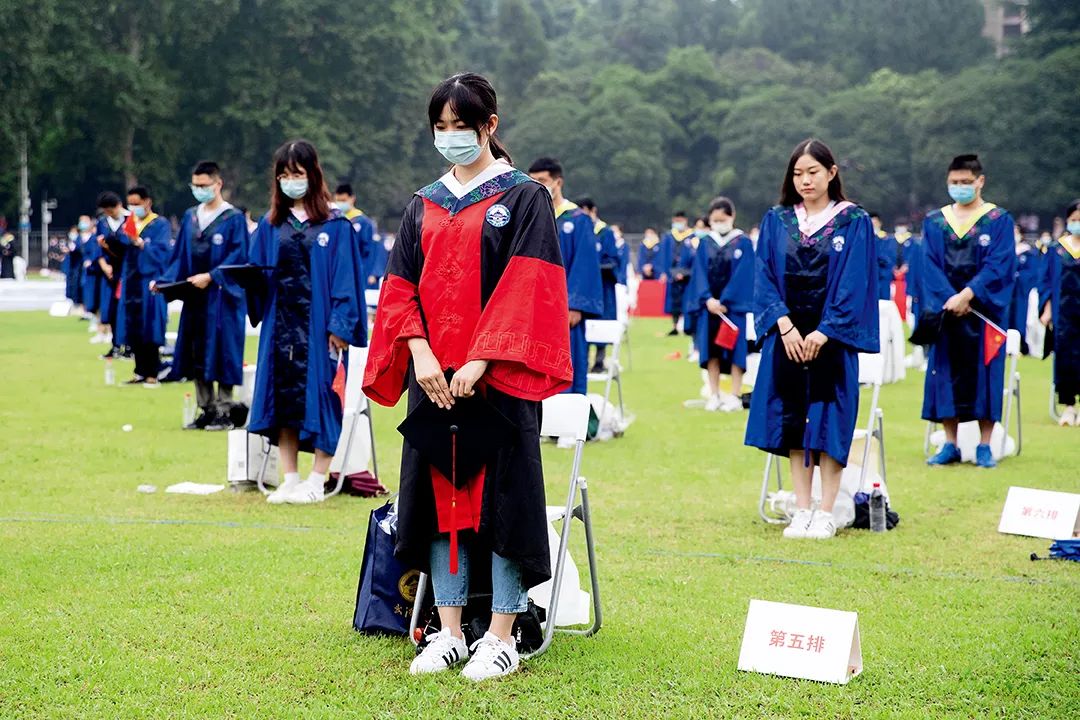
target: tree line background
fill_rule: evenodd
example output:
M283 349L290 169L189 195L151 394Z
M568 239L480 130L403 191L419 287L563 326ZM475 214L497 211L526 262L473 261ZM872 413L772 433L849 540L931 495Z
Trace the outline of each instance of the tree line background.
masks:
M445 171L426 126L426 96L441 78L464 69L488 74L500 95L503 136L521 167L540 155L558 156L566 167L568 195L594 197L605 217L635 230L664 222L674 208L699 213L712 195L727 194L738 203L747 227L775 200L788 152L810 134L826 140L837 153L851 197L893 221L945 203L944 166L955 153L979 152L988 170L988 198L1011 209L1051 216L1080 191L1080 145L1076 129L1080 94L1080 4L1074 0L1030 0L1032 31L999 60L981 33L985 14L980 0L379 0L34 0L0 0L0 215L17 216L17 147L26 137L35 210L43 189L60 201L54 220L65 226L92 207L96 192L139 182L152 187L160 210L175 216L193 203L187 188L191 164L206 157L222 163L231 200L261 212L267 204L270 153L287 138L307 137L320 149L329 182L351 179L363 208L393 228L411 193Z

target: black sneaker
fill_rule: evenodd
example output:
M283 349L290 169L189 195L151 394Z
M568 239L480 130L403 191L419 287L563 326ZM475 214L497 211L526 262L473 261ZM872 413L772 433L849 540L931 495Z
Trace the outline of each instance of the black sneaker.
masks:
M145 384L147 380L144 376L134 375L132 378L122 384L122 386L133 386Z
M113 359L117 359L121 357L120 352L116 348L112 348L106 353L101 355L100 359L104 360Z
M185 426L184 425L184 430L205 430L210 423L215 420L216 416L212 413L202 412L193 422Z
M679 332L677 328L672 328L667 334L668 337L678 336Z
M589 371L590 374L602 374L606 372L606 369L603 363L595 363Z
M212 420L208 423L204 429L207 431L213 432L230 431L235 427L228 417L216 413Z
M236 428L243 428L246 424L249 416L250 408L244 403L236 403L231 406L228 412L229 419Z

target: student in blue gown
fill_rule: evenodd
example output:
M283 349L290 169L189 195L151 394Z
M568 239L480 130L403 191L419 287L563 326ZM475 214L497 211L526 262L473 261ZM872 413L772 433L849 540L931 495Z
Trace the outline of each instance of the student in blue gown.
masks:
M691 240L694 236L694 228L689 226L687 212L680 210L673 213L670 231L661 239L662 251L670 262L667 269L668 279L665 295L665 312L672 317L672 328L667 335L674 336L679 334L679 322L683 314L685 294L689 279L695 249L691 244Z
M538 159L529 167L528 174L547 188L552 196L559 235L562 258L568 285L571 360L574 371L573 383L567 392L587 394L588 346L585 337L585 320L600 318L604 311L603 288L601 279L600 258L596 245L596 235L593 220L585 211L563 196L563 172L561 164L553 158L543 157Z
M1021 352L1025 355L1029 354L1026 336L1028 309L1031 291L1039 286L1042 267L1042 253L1024 238L1022 229L1018 223L1015 228L1015 234L1017 266L1014 275L1015 281L1012 300L1010 304L1008 328L1018 330L1021 337Z
M879 300L890 300L893 275L897 260L898 250L896 240L885 231L879 214L871 211L870 215L874 230L877 259L877 288Z
M170 381L193 380L200 414L184 429L193 430L226 431L243 422L243 410L234 415L233 389L243 383L243 358L245 339L245 296L235 277L219 269L223 266L243 264L246 260L249 237L245 214L222 197L223 182L220 167L215 161L201 161L192 168L190 190L198 204L184 212L170 266L162 279L166 282L188 281L194 289L184 299Z
M1066 232L1055 242L1050 244L1043 263L1043 270L1039 288L1039 301L1041 309L1041 322L1046 326L1053 325L1053 374L1058 403L1065 405L1058 422L1063 426L1080 426L1080 408L1077 403L1080 393L1080 198L1072 202L1066 210Z
M121 358L124 354L120 340L121 332L118 325L122 317L118 313L118 294L122 271L123 256L114 249L125 245L123 226L129 212L124 207L119 195L111 191L103 191L98 198L98 207L101 214L98 220L96 232L96 249L93 256L99 280L96 284L100 334L103 341L111 337L111 346L101 359Z
M647 227L644 231L641 245L638 250L636 266L637 271L643 280L659 280L666 281L671 262L671 249L670 244L662 241L655 228Z
M251 265L274 268L263 273L264 283L250 283L245 289L251 323L261 325L255 389L249 428L279 446L285 481L267 498L270 503L304 504L322 502L326 474L340 437L343 407L332 385L341 356L350 346L366 346L366 307L357 280L363 271L351 224L332 207L315 147L305 140L286 142L275 152L272 165L274 179L268 214L262 219L250 243L249 258ZM312 473L301 482L297 465L299 451L315 453Z
M78 222L79 236L78 240L82 269L80 288L80 304L86 317L92 320L91 330L95 327L98 307L99 293L98 282L100 270L96 264L98 246L96 240L95 229L96 225L90 216L82 215Z
M363 280L364 288L369 289L378 289L381 274L375 274L375 255L378 247L377 236L377 229L374 221L361 210L356 207L356 195L350 183L341 183L336 188L334 194L334 205L351 224L360 250L361 261L367 274Z
M960 155L950 163L947 174L948 192L954 203L929 213L923 223L923 264L921 270L921 322L930 314L944 314L937 341L930 346L924 389L922 419L943 424L947 442L927 463L936 466L958 463L962 456L956 442L959 422L978 420L981 439L976 450L976 464L987 469L996 466L989 444L994 423L1001 418L1004 383L1005 349L998 350L988 365L984 360L984 334L990 330L971 310L977 310L1000 328L1005 328L1015 280L1015 223L1008 212L981 198L986 179L977 155Z
M789 459L798 508L784 537L826 539L834 536L837 528L832 511L849 453L859 405L858 354L879 352L879 328L876 281L877 257L873 227L865 210L845 200L838 167L830 149L819 140L802 141L791 155L782 186L780 203L767 212L760 227L754 289L755 324L759 338L764 338L760 367L752 396L745 443ZM821 468L822 503L817 511L811 511L811 483L814 464Z
M69 231L66 246L66 252L63 263L63 270L65 274L65 297L73 303L73 312L81 315L83 265L82 264L82 247L79 241L79 229L73 226Z
M747 313L752 311L754 283L754 250L749 237L734 226L736 215L734 203L726 197L717 197L710 204L708 215L710 232L699 244L693 265L689 293L700 315L697 323L695 344L699 352L699 365L707 370L710 394L705 407L707 411L735 412L741 410L742 380L746 368L747 348ZM722 321L721 315L727 318L739 331L734 348L729 350L715 343ZM720 392L719 381L722 373L732 376L732 395L724 397Z
M125 245L122 282L118 310L123 316L123 322L119 322L120 345L129 348L134 356L135 363L134 376L124 384L155 388L159 386L158 375L161 369L160 348L164 343L167 320L167 310L164 298L153 292L151 285L167 267L173 249L171 225L167 219L153 212L153 200L146 187L138 186L130 188L127 195L128 209L134 215L137 237L122 235Z
M616 250L618 261L616 268L616 286L620 285L627 286L631 269L629 244L625 241L621 226L613 224L611 227L615 236Z
M590 198L583 198L576 203L593 220L596 237L596 250L599 256L601 274L603 309L600 319L607 320L617 320L616 291L620 261L616 238L613 228L600 219L596 203ZM606 344L594 344L595 356L591 372L602 373L605 369Z

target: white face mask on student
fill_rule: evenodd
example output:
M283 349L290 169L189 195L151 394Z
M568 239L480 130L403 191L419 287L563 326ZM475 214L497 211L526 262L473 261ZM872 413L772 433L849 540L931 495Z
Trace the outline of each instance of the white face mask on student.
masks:
M711 224L711 228L713 231L722 235L726 235L733 230L733 222L716 222Z

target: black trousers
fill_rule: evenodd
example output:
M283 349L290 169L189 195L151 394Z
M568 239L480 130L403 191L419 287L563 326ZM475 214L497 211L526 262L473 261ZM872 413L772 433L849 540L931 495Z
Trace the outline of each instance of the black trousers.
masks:
M153 343L138 343L132 349L135 361L135 374L147 378L157 378L161 366L159 349L157 345Z

